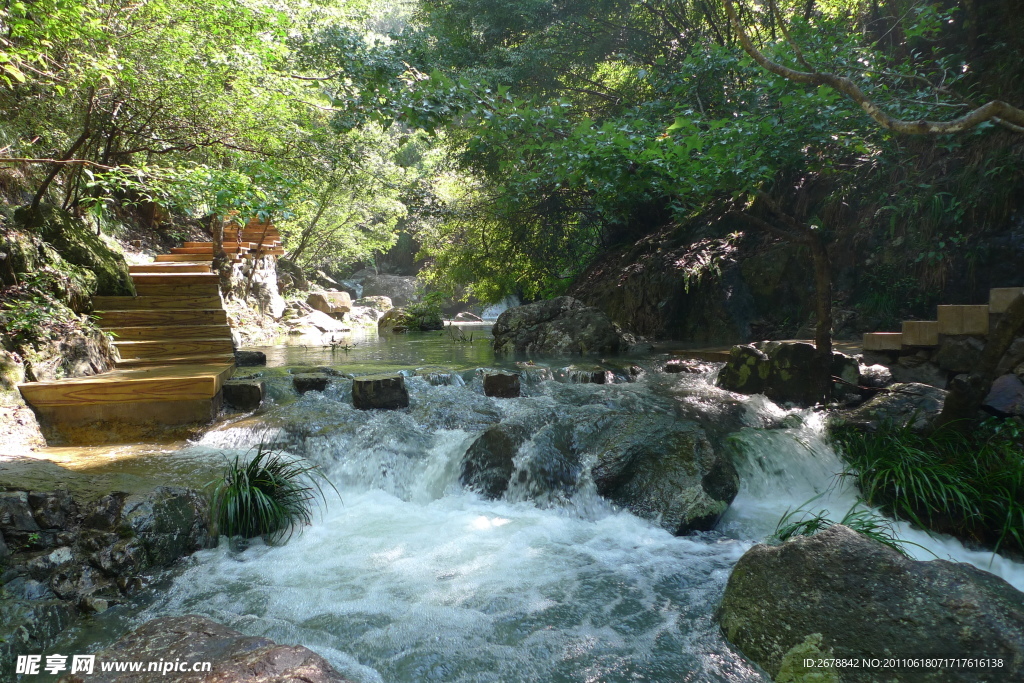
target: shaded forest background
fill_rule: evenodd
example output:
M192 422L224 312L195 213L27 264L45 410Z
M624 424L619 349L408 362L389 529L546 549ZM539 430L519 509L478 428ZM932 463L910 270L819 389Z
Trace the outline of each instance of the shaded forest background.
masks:
M904 317L931 317L936 303L980 303L991 286L1020 286L1024 261L1024 133L994 121L954 136L912 137L885 132L839 92L794 84L761 69L740 49L721 2L710 0L324 2L39 0L9 4L0 16L0 173L5 229L37 226L55 206L111 240L145 230L171 244L230 211L272 218L286 236L287 258L305 271L341 278L366 266L420 276L434 291L491 302L513 294L526 301L568 292L602 308L635 333L713 343L808 334L813 327L814 281L806 249L733 218L738 210L759 211L754 193L769 192L795 219L818 228L833 260L833 326L838 337L897 326ZM739 5L740 20L768 57L798 69L803 64L852 78L881 106L903 119L951 119L993 98L1024 103L1024 18L1013 0L801 0ZM7 299L52 298L55 285L43 279L6 288Z

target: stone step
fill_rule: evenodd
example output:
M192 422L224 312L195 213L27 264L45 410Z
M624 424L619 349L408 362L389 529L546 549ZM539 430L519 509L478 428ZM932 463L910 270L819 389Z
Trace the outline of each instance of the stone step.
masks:
M174 310L127 310L101 311L96 313L100 326L108 328L125 327L136 327L166 325L227 325L226 312L218 307L208 309Z
M166 274L185 273L213 273L209 262L204 263L190 262L156 262L158 263L135 265L129 266L129 272L133 274L140 273L162 273Z
M233 344L231 338L221 339L171 339L136 341L132 340L120 341L115 340L113 344L117 349L121 358L125 360L147 358L173 358L190 355L215 354L222 354L233 353Z
M97 296L93 298L93 307L96 312L131 311L144 311L153 309L162 311L169 310L178 310L193 311L199 309L205 310L222 308L222 302L219 293L211 296L138 296L133 297L125 296Z
M938 334L953 336L966 335L983 336L988 334L989 328L989 305L941 305L937 307L938 329Z
M117 341L151 341L173 339L231 339L231 327L226 324L193 325L185 324L175 325L155 325L104 327L104 331L112 333Z
M116 368L123 369L180 365L190 365L227 364L234 363L235 358L233 353L229 354L220 353L212 354L205 353L168 357L125 359L115 361Z
M862 347L864 351L898 351L902 349L902 333L877 332L873 333L864 333L863 338Z
M928 347L933 347L938 345L939 341L939 325L937 321L904 321L902 324L902 335L901 342L903 346Z
M213 259L213 253L207 254L160 254L155 257L155 261L159 263L168 262L211 262Z
M57 380L49 382L32 382L19 384L20 392L31 405L44 408L53 406L110 404L123 403L129 407L137 403L209 399L215 396L233 370L233 364L185 365L119 370L89 377Z
M1024 288L1017 287L1011 288L994 288L990 290L989 312L995 314L1000 314L1005 312L1014 299L1024 292Z

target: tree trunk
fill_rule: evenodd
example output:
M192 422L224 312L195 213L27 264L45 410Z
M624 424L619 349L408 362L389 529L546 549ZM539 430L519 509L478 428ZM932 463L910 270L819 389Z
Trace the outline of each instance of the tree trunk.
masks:
M811 228L807 232L807 243L811 251L815 274L815 287L817 323L815 332L816 362L817 366L814 378L819 399L826 403L832 398L832 276L830 260L825 246L818 230Z
M223 220L219 215L215 214L211 217L209 225L213 242L213 254L212 269L220 276L220 288L222 295L226 298L230 295L231 289L230 277L231 273L231 264L224 249L223 240Z
M945 401L943 409L936 422L935 428L951 427L957 429L968 429L973 425L985 399L990 391L994 381L999 363L1017 337L1024 335L1024 293L1014 299L994 329L990 331L988 340L976 365L971 373L957 376L950 384L950 389Z

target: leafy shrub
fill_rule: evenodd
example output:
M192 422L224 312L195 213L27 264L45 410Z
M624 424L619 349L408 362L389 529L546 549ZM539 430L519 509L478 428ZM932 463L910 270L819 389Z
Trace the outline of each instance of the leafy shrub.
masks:
M407 321L409 328L425 331L439 330L443 329L443 316L441 307L444 297L438 291L425 295L423 302L412 304L406 307Z
M866 500L899 518L906 519L922 527L951 534L985 544L997 550L1005 546L1024 551L1024 429L1015 421L990 419L969 433L949 428L930 435L915 434L909 428L886 424L873 433L840 426L832 432L843 452Z
M288 540L296 527L311 524L313 505L320 501L327 505L319 480L327 481L319 467L297 461L260 443L256 455L245 463L238 456L226 466L223 479L211 483L214 487L211 502L211 522L217 533L231 537L253 538L261 535L270 543Z

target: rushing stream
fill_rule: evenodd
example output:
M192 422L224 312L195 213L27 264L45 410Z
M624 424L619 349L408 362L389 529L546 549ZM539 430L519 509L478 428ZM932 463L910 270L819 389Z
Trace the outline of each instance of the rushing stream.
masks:
M114 609L75 632L79 650L103 645L126 627L159 616L198 612L248 634L311 647L354 681L762 681L768 679L723 640L713 617L730 571L744 551L773 531L780 516L820 493L814 509L827 507L837 519L855 502L855 492L836 477L843 465L826 441L820 415L784 410L760 397L738 397L713 388L710 375L661 374L657 357L637 360L646 370L634 383L575 384L563 361L537 362L519 400L484 398L477 368L496 366L486 341L458 343L436 335L367 343L351 351L289 347L267 350L275 367L250 369L268 382L273 405L212 431L181 454L193 458L223 458L268 441L321 465L340 492L313 525L278 548L256 544L241 552L226 545L198 553L138 605ZM672 415L698 421L735 455L742 490L716 531L676 538L653 523L614 508L595 494L584 467L574 487L554 487L539 473L510 488L503 500L489 501L459 485L462 457L477 434L498 420L560 417L584 433L612 413ZM403 411L357 411L350 404L350 380L338 376L327 391L293 395L288 366L329 366L344 374L439 365L433 384L422 376L407 377L412 407ZM1024 566L898 525L899 534L941 557L973 562L1024 589ZM538 437L521 449L516 464L543 460L547 443Z

